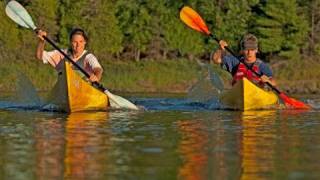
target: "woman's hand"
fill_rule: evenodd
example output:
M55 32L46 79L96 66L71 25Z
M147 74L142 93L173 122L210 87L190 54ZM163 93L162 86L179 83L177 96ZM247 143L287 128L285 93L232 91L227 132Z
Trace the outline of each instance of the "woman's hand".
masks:
M93 82L98 82L100 80L95 74L91 74L89 78L90 81Z
M41 30L38 30L37 34L39 38L41 41L45 41L44 37L47 36L47 32L40 29Z

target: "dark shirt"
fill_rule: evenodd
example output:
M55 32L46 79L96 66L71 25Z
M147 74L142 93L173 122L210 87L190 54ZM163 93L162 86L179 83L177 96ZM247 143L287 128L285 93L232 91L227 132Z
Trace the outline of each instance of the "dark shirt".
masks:
M232 75L233 76L237 71L238 66L240 62L239 61L237 58L231 55L227 55L222 58L222 62L221 67L231 73ZM271 78L273 76L272 71L269 66L265 63L261 61L261 63L259 65L259 69L258 73L262 75L265 75ZM252 67L254 63L250 63L252 64L246 64L250 67Z

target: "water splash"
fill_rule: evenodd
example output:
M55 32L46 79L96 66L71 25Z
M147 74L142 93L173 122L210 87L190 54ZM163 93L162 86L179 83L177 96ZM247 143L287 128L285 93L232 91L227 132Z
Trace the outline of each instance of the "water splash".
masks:
M306 104L310 105L312 108L312 109L319 110L320 108L320 99L319 98L315 98L313 99L308 99L306 100Z
M35 106L36 105L41 105L42 103L41 99L36 90L36 89L28 77L20 72L19 71L17 75L16 90L16 96L15 94L16 101L25 104L27 104Z
M219 97L220 93L224 90L224 85L220 77L215 73L213 68L212 65L203 63L199 65L203 68L201 69L201 73L200 77L196 83L192 86L188 92L188 99L191 101L204 104L205 107L209 109L215 109L220 108Z
M0 104L0 108L3 109L23 109L30 110L39 109L42 105L43 103L34 86L28 77L22 73L18 71L16 72L17 76L15 93L11 96L7 98L9 100L5 101L1 101Z

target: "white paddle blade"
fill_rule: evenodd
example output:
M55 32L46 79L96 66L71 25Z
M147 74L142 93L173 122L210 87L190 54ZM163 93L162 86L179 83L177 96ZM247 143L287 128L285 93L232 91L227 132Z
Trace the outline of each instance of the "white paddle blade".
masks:
M122 109L120 108L124 109L139 110L139 108L135 105L129 101L124 98L113 94L107 90L104 90L105 94L107 94L108 98L109 98L111 107L113 108Z
M21 26L28 28L30 28L35 31L36 27L31 17L24 7L16 1L12 0L6 6L5 10L7 15L15 22Z

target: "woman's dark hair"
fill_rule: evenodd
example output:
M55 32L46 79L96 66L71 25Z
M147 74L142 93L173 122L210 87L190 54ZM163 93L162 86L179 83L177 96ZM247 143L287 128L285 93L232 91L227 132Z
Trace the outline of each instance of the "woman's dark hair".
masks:
M70 32L69 39L71 41L73 36L75 35L79 35L83 36L87 43L88 41L89 40L87 35L83 29L79 28L75 28Z

